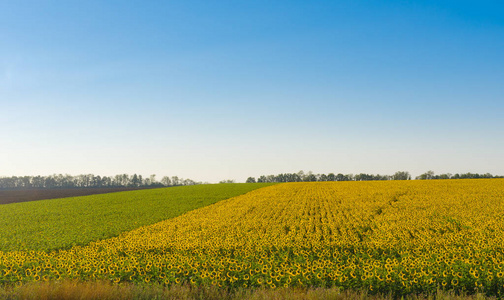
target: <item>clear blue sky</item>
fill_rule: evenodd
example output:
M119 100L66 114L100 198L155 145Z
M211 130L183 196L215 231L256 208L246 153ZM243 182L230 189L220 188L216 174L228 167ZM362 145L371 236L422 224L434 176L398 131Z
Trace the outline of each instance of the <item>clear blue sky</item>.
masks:
M404 169L414 176L429 170L439 173L476 172L504 175L504 6L501 1L95 1L38 1L0 1L0 176L50 174L54 173L112 175L120 173L181 177L213 182L225 179L244 181L247 177L298 171L388 174Z

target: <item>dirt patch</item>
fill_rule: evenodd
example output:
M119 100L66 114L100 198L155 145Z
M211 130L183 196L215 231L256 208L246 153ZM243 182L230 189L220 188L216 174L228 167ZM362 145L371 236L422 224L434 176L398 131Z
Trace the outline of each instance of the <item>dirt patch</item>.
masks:
M68 189L33 189L11 190L0 190L0 204L5 204L40 200L60 198L100 194L124 191L129 191L143 189L141 188L70 188Z

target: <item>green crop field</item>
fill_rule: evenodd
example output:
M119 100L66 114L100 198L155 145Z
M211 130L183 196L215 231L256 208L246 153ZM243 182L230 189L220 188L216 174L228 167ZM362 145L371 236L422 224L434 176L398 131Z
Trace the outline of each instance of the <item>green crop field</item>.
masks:
M178 216L186 212L232 197L244 194L255 189L271 185L266 183L255 184L230 184L186 186L133 191L30 202L9 204L0 206L0 251L27 250L51 250L69 248L76 245L84 245L90 242L115 236L122 232Z

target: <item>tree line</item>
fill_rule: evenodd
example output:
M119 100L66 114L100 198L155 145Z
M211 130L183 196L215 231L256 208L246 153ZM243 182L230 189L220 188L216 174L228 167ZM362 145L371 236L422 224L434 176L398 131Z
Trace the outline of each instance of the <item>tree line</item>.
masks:
M284 173L276 175L262 175L257 178L253 177L248 177L245 183L266 182L272 183L275 182L304 182L327 181L364 181L387 180L411 180L412 178L409 172L405 171L398 171L392 175L368 174L364 173L356 174L328 173L330 174L315 174L310 171L310 172L299 171L298 173ZM488 178L504 178L504 176L494 176L488 173L484 174L470 173L452 175L450 173L438 175L434 175L434 171L429 171L414 178L418 180L425 179L465 179Z
M93 174L83 174L75 176L70 175L55 174L47 176L22 176L0 177L0 189L18 189L41 188L89 188L112 187L129 187L133 188L144 187L164 187L203 184L190 179L179 178L178 176L164 176L160 181L156 180L156 175L152 175L145 177L136 174L132 175L124 174L120 174L113 176L97 176Z
M419 180L440 179L467 179L500 178L504 178L504 176L493 175L489 173L482 174L474 173L469 173L471 172L461 174L457 173L455 174L447 173L436 175L435 175L433 171L430 170L416 177L415 179Z
M382 180L410 180L411 176L409 172L399 171L392 175L368 174L362 173L354 175L354 174L331 173L327 174L315 174L310 171L306 173L303 170L296 173L284 173L276 175L262 175L257 178L253 177L249 177L246 181L247 183L264 182L304 182L327 181L359 181Z
M112 187L129 187L133 188L148 187L165 187L203 184L190 179L186 179L175 176L164 176L159 182L154 174L147 177L135 174L131 175L125 174L120 174L113 176L98 176L91 174L83 174L74 176L66 174L54 174L47 176L22 176L0 177L0 189L18 189L41 188L89 188ZM328 173L330 174L316 174L309 172L300 171L296 173L283 173L276 175L262 175L257 178L253 177L249 177L245 183L304 182L327 181L361 181L384 180L411 180L412 178L409 172L405 171L398 171L392 175L368 174L364 173L356 174ZM435 175L433 171L428 171L414 178L418 180L441 179L466 179L489 178L504 178L504 176L495 176L489 173L482 174L474 173L451 174L449 173ZM234 180L223 180L218 183L234 183Z

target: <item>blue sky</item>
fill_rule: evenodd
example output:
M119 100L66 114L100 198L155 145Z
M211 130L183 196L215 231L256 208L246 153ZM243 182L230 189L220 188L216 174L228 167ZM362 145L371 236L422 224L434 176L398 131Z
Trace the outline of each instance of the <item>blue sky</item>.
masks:
M504 5L497 1L153 1L38 1L0 1L0 176L50 174L54 173L111 175L123 173L191 178L195 180L214 182L224 179L243 181L249 176L298 171L389 174L402 169L417 175L430 169L438 173L478 172L504 175L504 55Z

